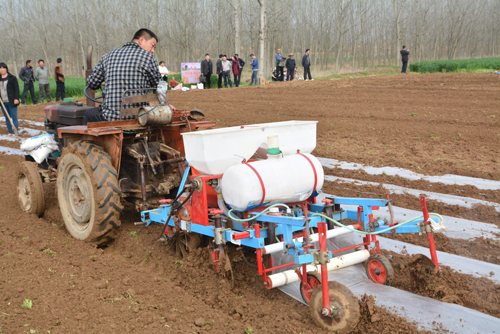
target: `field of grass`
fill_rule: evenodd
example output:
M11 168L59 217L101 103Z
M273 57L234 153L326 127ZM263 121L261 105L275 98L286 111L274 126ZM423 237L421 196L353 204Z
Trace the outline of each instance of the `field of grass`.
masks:
M65 77L65 94L66 98L72 97L75 98L79 98L84 96L83 91L85 87L85 79L81 78ZM54 79L50 77L49 82L51 90L51 96L53 101L55 101L56 95L56 84ZM39 85L36 81L34 84L36 98L38 101L39 95ZM20 92L21 97L24 87L24 82L18 79ZM33 103L32 99L31 94L27 93L26 104L31 104Z
M500 56L495 58L462 59L452 60L429 61L425 61L414 63L410 63L410 70L413 72L425 73L442 72L475 72L478 70L498 70L500 67Z

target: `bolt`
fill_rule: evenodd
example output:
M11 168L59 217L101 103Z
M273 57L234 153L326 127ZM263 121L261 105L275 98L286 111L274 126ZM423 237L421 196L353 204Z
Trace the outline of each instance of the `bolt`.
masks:
M325 308L323 308L322 311L322 315L324 316L328 316L329 314L329 310Z

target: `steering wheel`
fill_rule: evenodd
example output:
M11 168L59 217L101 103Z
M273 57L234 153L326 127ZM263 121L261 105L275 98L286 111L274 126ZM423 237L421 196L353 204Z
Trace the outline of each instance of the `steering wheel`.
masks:
M102 93L101 96L96 97L94 98L89 96L89 94L87 91L89 88L87 85L84 89L84 95L90 100L97 103L103 103L103 102L105 95L105 89L101 88Z

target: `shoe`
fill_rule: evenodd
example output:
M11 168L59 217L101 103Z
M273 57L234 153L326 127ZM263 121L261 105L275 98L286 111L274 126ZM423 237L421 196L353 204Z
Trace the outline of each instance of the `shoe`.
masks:
M310 79L310 81L314 81L314 79Z
M16 135L12 133L9 133L8 136L12 137L16 137Z

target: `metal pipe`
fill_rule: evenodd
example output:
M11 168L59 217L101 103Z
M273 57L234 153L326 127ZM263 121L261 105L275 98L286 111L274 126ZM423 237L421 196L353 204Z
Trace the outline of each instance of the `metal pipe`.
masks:
M364 249L359 251L358 251L330 259L329 263L326 266L328 272L332 271L357 264L366 261L370 256L370 252ZM268 289L282 286L300 280L299 276L296 271L292 269L279 273L268 276L267 281L267 287ZM306 268L307 272L316 272L321 273L321 265L313 266L315 265L307 265ZM300 272L304 275L302 268L300 268Z
M148 209L147 204L147 196L145 184L145 175L144 170L145 156L140 156L138 159L139 165L140 163L141 179L141 190L143 202L143 211L147 210Z
M263 250L263 254L270 254L279 252L284 250L284 242L280 242L265 246ZM349 229L345 228L335 228L337 229L327 230L327 239L328 239L346 234L353 232ZM311 242L317 242L319 239L318 233L310 235ZM299 242L303 242L303 236L294 240ZM355 229L359 230L360 226L356 224L356 225L351 226Z

